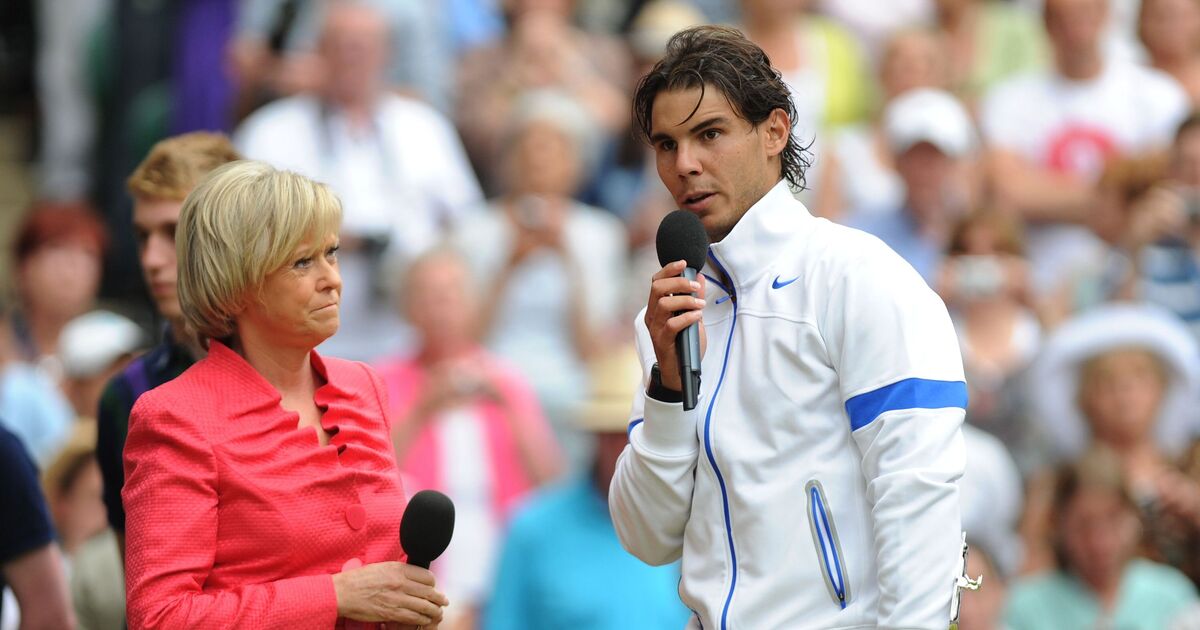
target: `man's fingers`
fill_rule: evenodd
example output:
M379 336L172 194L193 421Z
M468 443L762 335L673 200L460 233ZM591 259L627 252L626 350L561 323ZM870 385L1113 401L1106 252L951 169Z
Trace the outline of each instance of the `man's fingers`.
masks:
M673 340L680 331L694 323L701 321L702 317L702 312L697 310L682 313L667 320L664 327L664 331L669 334L670 339Z
M651 294L658 296L673 294L688 294L697 292L702 290L702 285L698 282L688 280L682 277L669 277L653 281L651 288Z
M682 273L687 263L681 260L672 262L662 268L652 276L652 280L656 280L678 276Z
M703 299L692 297L689 295L674 295L659 298L658 303L659 308L665 311L672 313L679 311L685 311L702 309L705 303Z

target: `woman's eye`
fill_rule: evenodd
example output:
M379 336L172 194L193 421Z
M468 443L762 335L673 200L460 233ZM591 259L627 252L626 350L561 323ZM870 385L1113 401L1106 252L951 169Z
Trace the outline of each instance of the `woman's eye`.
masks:
M311 265L312 261L312 257L306 257L296 261L293 266L296 268L305 268Z

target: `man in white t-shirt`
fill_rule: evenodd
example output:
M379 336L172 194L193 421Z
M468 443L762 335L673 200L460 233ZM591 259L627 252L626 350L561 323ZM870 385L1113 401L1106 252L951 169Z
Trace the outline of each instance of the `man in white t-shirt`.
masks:
M1021 76L1000 84L986 95L981 109L981 126L992 151L990 176L1001 201L1016 208L1030 224L1028 251L1033 264L1035 288L1043 293L1055 289L1075 269L1091 262L1101 246L1085 227L1091 199L1091 187L1109 157L1138 153L1165 146L1188 107L1187 95L1171 77L1150 68L1104 57L1103 34L1108 12L1108 0L1047 0L1043 15L1056 62L1048 70Z
M385 268L402 264L437 243L449 227L483 202L481 190L454 128L445 117L426 104L386 91L389 27L376 8L362 1L333 2L326 13L319 50L328 80L322 93L285 98L264 107L248 118L235 134L235 142L243 155L329 183L344 205L341 262L344 284L341 331L321 347L327 354L366 361L397 349L404 342L397 316L383 293Z

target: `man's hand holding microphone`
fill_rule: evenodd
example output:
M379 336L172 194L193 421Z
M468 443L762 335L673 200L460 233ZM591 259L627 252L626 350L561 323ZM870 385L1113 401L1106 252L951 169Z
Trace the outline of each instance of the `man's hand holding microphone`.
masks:
M707 342L702 320L702 310L705 304L706 284L705 277L699 273L707 253L708 241L702 224L695 215L682 209L666 215L657 232L656 245L661 268L652 278L645 320L655 351L658 369L657 384L652 381L650 393L654 395L655 385L672 392L678 392L686 411L696 407L700 386L700 364Z

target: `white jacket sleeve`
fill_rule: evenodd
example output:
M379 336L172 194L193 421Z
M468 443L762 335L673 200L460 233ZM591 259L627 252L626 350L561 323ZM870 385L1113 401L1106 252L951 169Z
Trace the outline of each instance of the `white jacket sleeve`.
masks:
M859 450L871 511L880 598L877 627L942 630L947 627L961 552L961 524L958 483L964 468L964 448L961 430L967 394L957 339L944 304L909 265L881 247L867 247L859 263L847 269L846 276L831 279L830 296L822 328L830 358L837 373L853 438Z
M609 491L609 506L616 532L626 550L645 562L657 566L678 560L682 554L684 532L690 513L695 471L699 450L697 423L701 406L685 413L682 403L665 403L647 397L643 386L636 394L631 415L628 445L619 459ZM651 343L643 322L644 310L638 316L635 328L638 354L643 366L643 385L648 381L649 368L655 360Z

